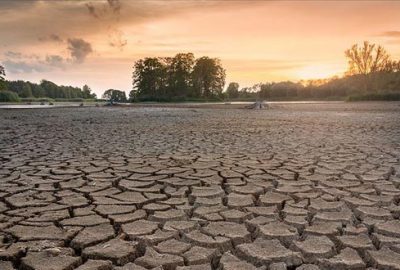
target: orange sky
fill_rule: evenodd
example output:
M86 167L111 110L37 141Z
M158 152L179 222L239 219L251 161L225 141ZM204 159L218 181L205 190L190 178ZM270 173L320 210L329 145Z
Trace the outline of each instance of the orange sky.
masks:
M179 52L192 52L198 57L205 55L220 58L227 71L227 82L236 81L242 86L249 86L255 83L271 81L310 79L342 74L347 66L343 51L353 44L368 40L382 44L394 58L400 59L400 2L396 1L246 1L211 0L181 1L128 0L92 1L23 1L0 0L0 61L6 67L7 79L20 79L36 81L45 78L60 84L80 86L87 83L99 95L109 88L120 89L130 92L131 86L131 74L134 61L145 56L172 56Z

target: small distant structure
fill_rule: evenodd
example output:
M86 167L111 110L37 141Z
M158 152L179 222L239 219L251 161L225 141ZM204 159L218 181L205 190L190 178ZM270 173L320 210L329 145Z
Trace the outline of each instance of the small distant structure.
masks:
M267 104L263 101L256 101L255 103L250 105L245 108L249 109L253 109L257 110L264 109L269 109L269 105Z

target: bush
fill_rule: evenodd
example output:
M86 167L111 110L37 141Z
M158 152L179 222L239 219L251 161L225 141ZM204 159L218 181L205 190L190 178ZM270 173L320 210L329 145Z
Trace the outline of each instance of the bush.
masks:
M18 94L10 91L0 91L0 102L19 102L20 100Z
M358 95L353 95L348 97L347 100L347 101L351 102L360 101L400 101L400 92L381 92L379 93L373 93Z

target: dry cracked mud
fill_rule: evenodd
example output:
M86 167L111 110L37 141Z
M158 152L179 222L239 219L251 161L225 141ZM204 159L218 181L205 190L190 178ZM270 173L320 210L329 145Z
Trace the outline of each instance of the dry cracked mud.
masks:
M122 270L157 269L176 270L331 269L400 269L400 103L336 103L273 105L272 109L259 111L237 109L175 108L73 108L18 110L0 110L0 269L45 270Z

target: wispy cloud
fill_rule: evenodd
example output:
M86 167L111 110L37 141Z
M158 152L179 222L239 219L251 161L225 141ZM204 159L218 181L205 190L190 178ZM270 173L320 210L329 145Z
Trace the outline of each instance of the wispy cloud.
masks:
M388 31L381 33L380 36L389 37L400 38L400 31Z
M91 16L99 21L102 28L106 29L110 47L111 46L122 50L128 43L127 39L125 38L124 33L120 30L118 25L120 20L120 14L122 6L120 0L107 0L106 4L102 3L94 3L90 2L85 5L87 8L90 16Z
M50 34L50 35L38 37L38 40L44 42L48 41L55 42L61 42L59 43L63 42L63 40L59 35L55 34Z
M25 73L40 72L44 72L49 71L49 68L45 65L39 62L30 62L23 60L16 60L18 61L8 59L4 61L3 60L3 64L8 73L12 73L16 74Z

